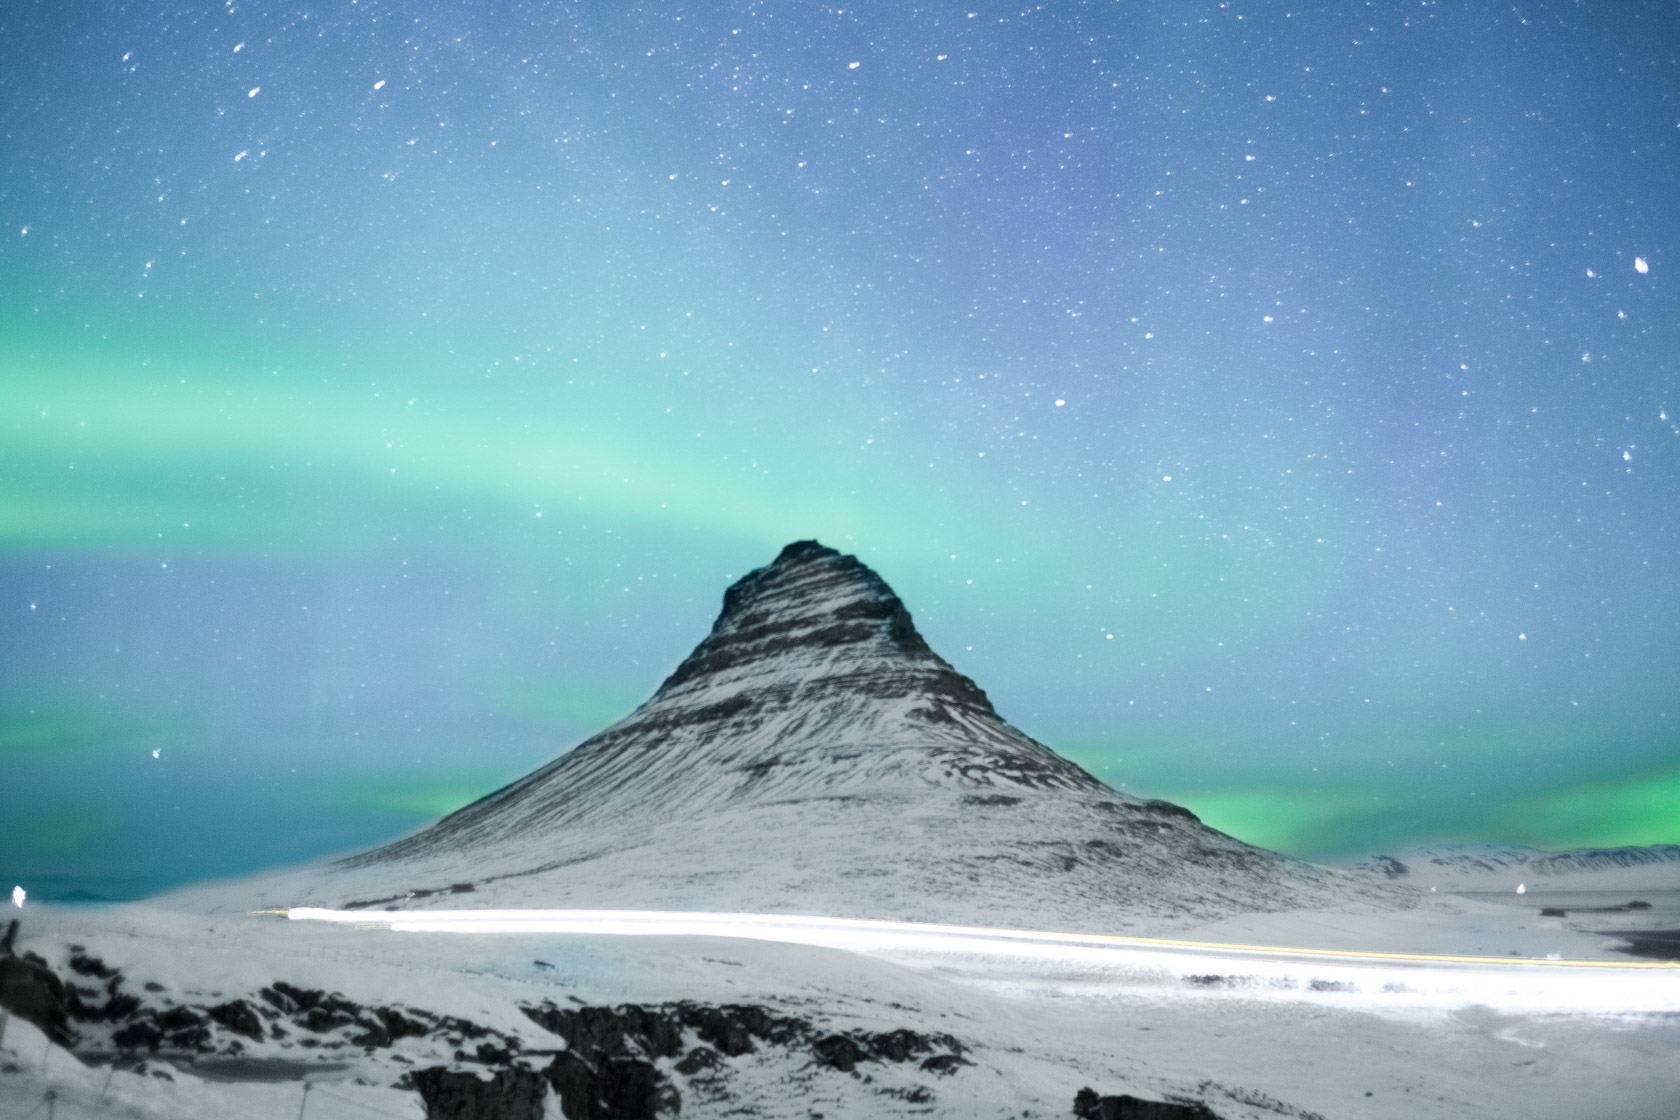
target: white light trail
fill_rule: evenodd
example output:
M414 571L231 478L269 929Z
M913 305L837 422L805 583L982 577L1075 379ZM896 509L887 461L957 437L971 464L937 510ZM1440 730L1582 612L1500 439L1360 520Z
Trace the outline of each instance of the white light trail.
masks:
M1311 1000L1348 1006L1453 1008L1477 1004L1514 1011L1616 1013L1680 1012L1680 963L1652 961L1593 961L1391 953L1211 943L1177 940L791 915L589 910L435 910L343 911L297 907L284 912L288 918L402 932L726 937L821 946L943 969L991 986L1110 993L1192 989L1257 999Z

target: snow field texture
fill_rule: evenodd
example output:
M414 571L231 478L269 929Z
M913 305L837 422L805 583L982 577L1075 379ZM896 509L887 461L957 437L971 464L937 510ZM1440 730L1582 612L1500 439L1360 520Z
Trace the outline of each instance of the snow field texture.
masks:
M952 1035L972 1062L943 1077L881 1063L860 1063L856 1075L816 1066L804 1055L763 1046L727 1063L725 1082L675 1076L686 1116L842 1117L907 1116L1066 1116L1081 1085L1153 1099L1201 1099L1221 1117L1652 1117L1671 1116L1672 1060L1680 1035L1674 1015L1565 1014L1361 999L1361 993L1298 985L1293 992L1164 969L1156 975L1074 959L1038 963L965 954L894 958L816 946L714 937L403 933L256 917L201 917L130 905L101 911L30 907L20 947L40 952L62 971L72 943L121 972L133 989L149 981L183 1004L250 995L279 980L334 992L360 1004L417 1008L520 1037L532 1050L562 1045L518 1010L520 1004L615 1006L687 999L710 1004L756 1004L839 1031L908 1029ZM185 1061L136 1072L84 1066L14 1015L4 1045L0 1115L25 1115L49 1087L60 1093L57 1116L292 1117L302 1102L300 1081L229 1083L200 1078ZM406 1064L346 1046L324 1055L282 1043L247 1046L248 1056L315 1063L308 1116L422 1116L416 1093L390 1088ZM414 1064L449 1058L425 1040L408 1040Z

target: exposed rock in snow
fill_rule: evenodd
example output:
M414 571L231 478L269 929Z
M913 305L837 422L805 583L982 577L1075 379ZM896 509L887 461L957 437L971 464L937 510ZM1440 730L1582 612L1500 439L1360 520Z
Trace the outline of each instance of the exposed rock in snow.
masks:
M46 1036L59 1045L68 1045L75 1037L69 1028L64 986L56 974L43 959L31 952L16 956L8 950L0 959L0 1015L11 1013L37 1026ZM15 919L11 926L15 932Z
M637 908L806 913L1042 928L1155 928L1253 910L1411 905L1413 892L1358 874L1321 868L1251 846L1202 825L1187 809L1121 794L1002 720L982 690L931 650L889 585L857 559L805 540L729 587L713 630L643 706L555 761L403 841L332 864L215 891L188 905L250 906L256 890L284 905Z
M1356 865L1359 869L1379 874L1389 879L1425 887L1463 891L1508 891L1523 883L1530 890L1680 890L1680 845L1648 846L1550 852L1522 846L1453 846L1409 852L1397 858L1381 854Z
M499 1069L486 1081L473 1072L451 1070L445 1067L431 1067L414 1072L412 1080L425 1104L427 1120L543 1120L543 1105L546 1089L542 1076L537 1072L517 1067ZM623 1115L641 1120L639 1115L626 1111ZM568 1115L587 1116L592 1114L579 1111Z
M544 1071L568 1116L642 1120L680 1111L685 1091L690 1104L727 1107L731 1102L734 1060L763 1050L787 1054L809 1067L852 1073L860 1067L907 1063L922 1073L946 1077L967 1062L962 1045L948 1035L928 1035L905 1029L874 1033L860 1031L824 1032L803 1018L781 1015L759 1005L704 1006L688 1002L650 1006L560 1008L546 1001L542 1006L523 1006L522 1011L534 1022L563 1039L567 1047ZM929 1092L912 1087L904 1095L929 1100ZM681 1091L673 1081L684 1080Z
M1076 1094L1072 1113L1081 1120L1218 1120L1217 1116L1200 1102L1179 1103L1144 1100L1125 1094L1101 1096L1087 1086Z
M418 1093L429 1120L542 1120L549 1098L572 1120L655 1120L689 1110L729 1112L739 1101L739 1082L760 1068L842 1073L872 1085L875 1073L892 1072L891 1082L870 1090L913 1105L933 1099L930 1087L971 1065L964 1044L944 1032L847 1028L755 1003L667 1002L561 1006L550 1000L517 1003L523 1027L507 1030L405 1004L361 1003L341 992L307 988L278 979L212 1007L156 982L141 983L78 946L69 949L62 978L47 959L29 953L31 976L60 993L54 1040L84 1061L165 1077L274 1081L324 1075ZM26 1001L4 1006L35 1026L47 1019ZM98 990L82 983L89 978L104 982Z

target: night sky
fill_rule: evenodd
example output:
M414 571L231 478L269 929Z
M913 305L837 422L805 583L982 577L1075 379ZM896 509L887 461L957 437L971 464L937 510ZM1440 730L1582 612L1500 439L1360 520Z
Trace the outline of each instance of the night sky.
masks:
M810 3L111 3L8 0L0 19L0 874L45 896L77 889L114 896L321 855L402 834L545 761L634 707L706 632L728 583L803 537L856 553L893 584L933 647L987 689L1003 716L1116 786L1181 802L1238 837L1311 857L1345 857L1435 842L1520 842L1555 848L1680 841L1680 29L1674 4L1173 2L830 8Z

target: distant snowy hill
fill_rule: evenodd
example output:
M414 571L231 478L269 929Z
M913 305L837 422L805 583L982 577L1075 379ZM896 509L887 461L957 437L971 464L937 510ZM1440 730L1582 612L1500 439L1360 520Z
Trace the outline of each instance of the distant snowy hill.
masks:
M1242 912L1414 905L1415 892L1365 874L1322 868L1245 844L1205 826L1183 807L1121 794L1003 721L982 690L928 648L902 602L878 575L855 558L806 540L729 587L713 630L645 704L552 763L402 841L346 860L177 896L190 904L247 908L258 892L269 905L641 908L773 912L1094 930L1203 921Z
M1381 874L1393 880L1423 887L1465 891L1512 891L1521 883L1531 890L1680 890L1680 845L1647 846L1550 852L1522 846L1455 846L1411 852L1400 857L1378 856L1355 865L1358 869Z

